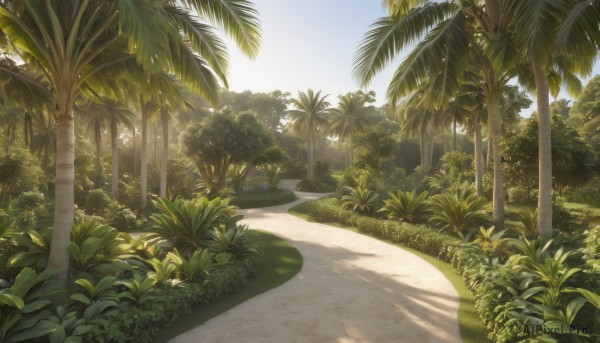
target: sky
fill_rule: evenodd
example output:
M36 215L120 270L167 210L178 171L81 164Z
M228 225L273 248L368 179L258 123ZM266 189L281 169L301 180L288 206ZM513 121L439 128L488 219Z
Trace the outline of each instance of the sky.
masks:
M269 92L275 90L288 91L295 97L298 92L311 88L324 94L330 94L328 101L336 106L338 95L360 89L358 82L352 76L352 65L354 54L364 35L375 20L385 15L380 0L254 0L261 21L262 35L261 49L258 56L253 60L240 53L230 41L229 47L230 63L228 74L229 89L238 92L249 90L253 92ZM391 62L386 69L379 73L365 90L374 90L376 94L376 105L383 105L385 101L385 91L394 71L401 61L402 55ZM521 112L523 116L529 116L534 110L534 106ZM593 75L600 73L600 63L596 63ZM561 92L558 98L570 98L566 92ZM583 80L585 84L589 78Z
M229 89L236 92L250 90L254 92L269 92L277 89L290 92L295 97L299 90L314 89L315 91L322 90L322 94L330 94L328 100L333 104L337 104L337 95L360 89L358 84L351 75L353 57L363 35L377 18L385 16L380 0L253 0L259 12L262 30L262 44L258 57L253 60L248 59L230 44L230 65L228 75ZM385 91L394 69L389 67L375 78L368 89L377 92L377 105L382 105L385 101Z

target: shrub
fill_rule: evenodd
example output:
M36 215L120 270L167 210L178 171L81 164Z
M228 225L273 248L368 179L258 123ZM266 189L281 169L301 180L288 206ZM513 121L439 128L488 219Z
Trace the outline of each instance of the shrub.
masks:
M520 236L529 239L533 239L537 238L538 234L538 223L537 208L529 208L517 213L517 220L518 222L515 229Z
M191 200L186 200L179 198L173 201L163 198L158 198L155 204L159 212L154 214L150 217L151 223L150 231L154 233L158 236L166 240L184 254L188 256L199 248L207 248L210 246L214 229L234 219L235 208L229 205L229 199L214 198L213 200L204 197Z
M347 209L351 209L356 212L364 214L368 214L373 212L379 205L378 199L379 197L376 193L372 191L367 188L367 179L366 175L363 175L359 178L357 187L355 187L350 195L343 196L341 199L342 208Z
M11 284L6 280L0 280L0 322L0 341L7 342L14 342L31 340L40 337L45 336L55 330L55 326L45 320L49 317L48 306L52 303L47 299L59 293L60 287L60 283L51 279L54 273L50 271L45 271L38 274L31 268L24 268L16 277Z
M462 188L458 187L454 190L451 190L450 193L440 194L434 196L430 198L430 202L432 211L431 222L436 224L455 233L464 240L468 241L473 229L489 220L489 216L484 210L485 201L479 198L468 188Z
M411 223L415 223L423 221L425 216L429 211L428 208L428 204L426 201L428 193L427 192L423 192L417 195L415 191L407 192L398 191L396 194L390 193L388 199L384 201L384 206L379 211L387 214L388 219L400 220Z
M262 192L244 193L236 194L231 201L231 204L243 209L250 208L255 208L278 205L288 203L297 200L296 195L291 191L287 191L279 190L281 191L269 192Z
M93 189L95 190L90 190L86 197L84 209L87 213L92 214L99 214L112 205L115 201L111 199L109 195L105 193L102 189Z
M327 184L317 180L303 179L297 184L296 188L298 191L311 192L321 193L332 192L334 191L336 187L335 185Z

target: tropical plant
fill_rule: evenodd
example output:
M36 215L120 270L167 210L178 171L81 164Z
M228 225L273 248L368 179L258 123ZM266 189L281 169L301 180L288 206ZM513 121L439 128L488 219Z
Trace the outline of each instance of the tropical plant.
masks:
M60 292L60 284L55 280L50 279L57 273L54 271L47 270L38 274L31 268L26 267L17 275L12 284L4 280L0 280L0 340L3 342L16 342L27 341L44 336L56 329L54 325L44 320L50 315L46 308L51 304L49 297L53 296Z
M52 230L47 228L41 232L33 231L16 235L12 238L17 246L18 246L25 250L18 252L10 258L9 263L11 267L30 267L36 270L41 270L46 268L50 251L52 236Z
M491 227L487 229L480 227L478 232L475 237L472 243L479 245L482 251L490 255L497 255L501 253L503 248L506 243L506 239L502 238L506 232L506 229L495 233L495 227Z
M538 228L542 236L548 237L552 236L552 186L553 182L552 169L550 100L548 99L551 91L556 97L561 82L565 83L569 92L578 93L581 89L581 83L574 74L590 75L597 55L600 42L600 28L591 23L600 20L599 5L597 1L571 1L567 0L551 1L538 0L525 3L513 0L504 3L508 23L512 24L516 46L525 57L529 65L520 78L520 82L529 88L536 90L537 113L539 124L539 161Z
M177 249L167 254L167 258L175 267L175 272L178 278L179 279L185 281L192 281L196 282L204 280L210 271L214 269L214 265L213 258L215 254L208 251L210 250L200 248L192 253L188 258L181 255Z
M118 281L118 285L124 286L127 290L119 294L120 298L128 299L135 303L139 305L147 302L152 300L152 295L153 289L156 283L156 280L146 275L143 276L137 272L132 279L128 280Z
M354 153L353 138L356 133L364 131L369 122L367 116L374 112L374 106L365 106L370 100L370 95L359 91L338 96L339 102L338 107L331 110L329 132L340 140L348 142L350 158L349 162L350 166L354 160Z
M156 285L161 286L161 287L174 284L175 274L177 269L177 265L173 261L173 259L167 257L161 260L154 258L146 262L151 266L153 271L148 273L148 277L154 280Z
M83 90L103 88L111 89L116 75L125 73L134 60L149 74L165 70L180 78L191 90L216 102L219 80L226 84L224 69L226 62L224 43L207 23L215 23L224 29L247 55L254 56L258 50L260 31L255 9L249 1L241 0L203 2L188 0L182 2L168 1L162 2L121 0L117 1L94 0L88 1L73 0L44 2L4 1L0 10L0 27L8 43L16 49L49 83L56 110L57 145L56 196L54 231L49 266L59 268L61 279L67 280L69 258L66 248L73 219L74 141L74 126L73 109L75 100ZM27 80L34 87L46 88L26 76L10 73L10 77ZM202 18L192 15L192 9Z
M484 208L486 202L482 199L478 198L470 187L455 187L455 189L450 189L447 193L435 195L430 198L431 214L430 221L456 234L465 241L468 241L473 233L473 229L483 223L485 223L490 219Z
M117 278L113 276L106 276L99 281L95 285L87 279L78 279L74 281L83 291L71 295L70 298L71 299L86 305L90 305L94 302L105 300L112 300L114 301L118 299L117 293L114 287L117 285Z
M234 207L229 205L229 199L216 198L210 201L205 197L191 200L186 200L179 198L172 201L165 198L160 198L154 203L159 212L154 214L150 217L152 224L150 231L162 238L175 247L185 255L190 255L199 248L206 248L210 246L212 239L212 234L216 228L232 220L234 213Z
M423 221L429 212L427 199L428 193L424 192L416 195L416 191L408 192L399 191L395 194L390 192L388 199L384 201L384 206L378 211L380 212L387 213L388 219L401 220L410 223L417 223Z
M230 225L224 225L215 229L213 233L213 242L211 243L210 250L217 253L227 252L233 254L238 257L246 253L258 253L254 243L251 239L249 233L248 225L236 225L233 223Z
M454 1L431 1L385 0L388 15L378 19L366 34L357 50L354 61L354 73L364 87L404 49L411 49L394 73L387 90L387 97L390 104L397 105L399 100L413 92L422 92L421 102L432 110L443 111L452 100L458 95L470 70L482 78L483 93L487 110L488 137L491 141L494 165L493 215L496 226L502 228L504 221L504 198L500 152L502 135L500 106L503 88L512 75L512 64L518 55L515 50L503 10L503 2L499 0L477 1L464 0Z
M307 138L308 158L308 172L307 179L314 179L314 163L315 143L316 135L324 131L328 121L327 116L331 110L329 107L330 103L325 100L329 95L321 96L321 90L315 93L311 88L304 92L299 92L297 98L291 99L290 103L297 109L287 111L291 120L290 124L294 131L305 134Z
M341 204L342 208L347 209L351 209L356 212L364 214L372 213L379 205L379 195L367 188L367 176L363 174L359 177L357 186L353 188L351 194L349 195L342 196L341 200Z
M537 209L528 208L530 209L525 209L517 213L517 220L518 222L515 228L519 235L526 238L530 240L537 238L538 234Z

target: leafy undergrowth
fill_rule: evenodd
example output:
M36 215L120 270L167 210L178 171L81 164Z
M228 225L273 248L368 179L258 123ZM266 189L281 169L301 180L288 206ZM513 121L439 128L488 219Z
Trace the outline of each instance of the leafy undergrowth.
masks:
M166 342L175 337L240 304L245 301L255 296L278 286L289 280L301 270L303 263L302 257L296 248L286 241L266 231L256 230L255 232L263 243L263 264L260 272L253 278L249 282L241 292L223 298L208 304L203 304L194 308L190 314L183 317L161 332L161 334L156 338L155 342Z
M434 257L414 249L409 248L400 244L381 239L375 235L362 232L357 228L329 222L325 224L350 230L350 231L369 236L408 251L416 255L425 260L439 270L451 282L458 294L460 302L458 316L459 327L462 340L466 343L479 343L487 341L486 336L487 332L480 319L477 311L474 305L474 299L472 294L466 286L462 278L451 265ZM316 222L315 218L311 217L308 212L310 202L304 202L293 207L288 211L291 214L311 222Z

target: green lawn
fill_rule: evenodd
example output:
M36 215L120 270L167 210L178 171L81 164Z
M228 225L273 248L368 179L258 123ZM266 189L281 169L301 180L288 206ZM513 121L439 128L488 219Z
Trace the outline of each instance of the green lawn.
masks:
M341 180L344 174L344 171L342 170L331 171L331 176L339 183Z
M473 296L465 284L462 278L452 266L447 263L436 258L413 249L394 243L380 239L372 235L368 235L369 236L408 251L424 259L443 273L453 285L459 296L460 302L458 314L458 319L461 337L464 343L475 343L488 342L486 337L487 331L480 319L476 310ZM290 208L289 213L299 217L308 221L314 221L306 211L306 202ZM347 227L337 223L325 223L325 224L350 230L357 233L366 235L354 227Z
M600 207L598 207L594 205L579 203L571 202L565 202L564 204L565 208L566 208L572 211L579 212L587 211L600 215Z
M272 234L265 231L258 230L256 231L264 245L264 260L262 268L259 274L253 278L242 292L236 294L228 295L209 304L203 304L198 306L189 314L183 317L163 331L155 340L157 342L166 342L171 339L240 304L246 300L280 285L284 283L290 279L301 270L303 262L302 257L296 248L286 241Z

